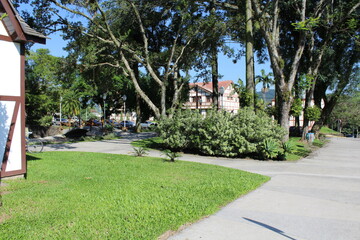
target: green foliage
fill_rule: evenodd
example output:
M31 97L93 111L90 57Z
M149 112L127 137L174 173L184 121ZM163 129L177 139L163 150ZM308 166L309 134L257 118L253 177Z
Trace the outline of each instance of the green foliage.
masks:
M315 18L311 17L306 20L295 23L290 24L295 27L295 30L302 31L310 31L314 28L317 27L320 21L320 17Z
M311 121L316 121L320 119L321 115L321 109L317 106L316 105L312 107L307 107L309 108L305 109L305 117L306 117Z
M195 111L177 111L172 119L165 119L159 122L158 128L159 136L163 139L165 147L176 150L183 150L187 149L207 155L233 157L245 155L252 155L257 154L259 144L265 139L271 139L278 142L284 134L284 130L274 122L263 112L256 113L250 109L241 109L238 114L234 115L223 111L208 111L206 117Z
M146 148L140 147L135 147L133 148L134 152L134 156L140 157L144 156L148 154L148 150Z
M58 101L60 93L60 86L62 71L62 62L61 58L51 56L49 50L45 49L39 49L35 52L30 52L26 59L26 102L27 124L32 125L41 125L40 118L46 115L53 115L54 113L59 111L59 106Z
M300 91L307 90L311 88L315 83L314 76L312 75L306 74L302 74L300 77L298 83L297 81L297 86Z
M6 17L7 17L7 14L5 13L0 16L0 21Z
M282 143L282 148L285 154L292 153L295 149L295 144L293 142L289 141Z
M104 130L107 132L113 132L114 128L114 126L110 124L105 124L104 126Z
M337 135L335 134L340 134L340 132L334 130L326 126L324 126L320 129L320 133L323 134L333 134Z
M278 154L278 143L272 139L265 139L258 145L260 156L264 159L271 159L275 158Z
M0 190L11 193L2 195L3 205L0 209L1 222L0 233L1 239L156 239L162 234L170 229L177 229L184 224L197 221L202 218L218 211L220 207L255 189L268 180L269 177L233 169L196 163L179 161L175 164L166 164L159 158L124 156L126 155L74 152L45 152L40 155L27 155L28 167L27 180L19 179L8 182L7 186L2 186Z
M254 97L254 93L248 92L241 79L239 79L238 84L235 84L234 87L235 90L234 90L238 95L239 97L240 107L251 107L252 103L253 105Z
M172 151L167 149L167 150L162 151L163 155L165 155L168 159L171 162L175 162L176 159L182 156L179 152Z
M79 115L80 111L80 104L79 100L77 96L71 92L69 92L64 96L63 100L62 109L64 113L64 114L68 114L70 116L75 116Z
M39 121L40 126L48 127L52 125L52 123L53 117L49 115L44 115L46 116L41 117Z
M349 128L351 129L351 134L354 128L355 129L360 128L360 91L358 90L353 90L354 91L353 93L348 95L344 95L340 97L336 106L335 106L333 111L331 115L331 120L333 124L338 125L338 121L340 118L342 127Z
M293 102L291 107L290 114L295 117L296 117L300 116L303 110L302 104L302 100L299 98L295 98Z
M103 136L103 140L109 140L118 139L118 138L114 133L111 133L107 134Z

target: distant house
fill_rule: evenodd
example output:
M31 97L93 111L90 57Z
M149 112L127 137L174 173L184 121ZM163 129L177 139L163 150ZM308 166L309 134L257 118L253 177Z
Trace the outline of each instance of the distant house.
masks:
M189 100L184 104L183 108L190 109L198 109L203 115L208 110L213 108L213 103L212 98L213 94L213 90L212 81L207 83L190 83ZM234 85L233 81L229 80L230 81L219 81L218 85L219 95L218 102L219 100L218 108L233 113L237 113L239 109L239 98L238 94L234 91ZM223 89L223 95L221 93Z
M289 120L289 127L295 127L296 125L296 117L290 115ZM300 127L304 127L304 110L299 117L299 125ZM315 123L315 121L309 121L308 125L309 129L310 131ZM306 99L302 98L302 106L304 109L305 105L305 100ZM310 107L313 107L315 104L314 100L311 100ZM272 99L271 105L274 106L275 106L275 99ZM325 103L324 102L322 99L321 104L321 108L323 108Z
M46 44L46 37L30 28L19 15L9 0L0 0L0 16L7 15L0 22L0 115L0 155L1 173L0 178L22 175L26 174L25 129L25 43L30 42Z

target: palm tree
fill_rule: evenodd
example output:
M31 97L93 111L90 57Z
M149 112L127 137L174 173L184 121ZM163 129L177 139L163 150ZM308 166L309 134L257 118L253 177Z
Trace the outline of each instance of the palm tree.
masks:
M264 69L261 70L261 75L257 75L255 79L255 85L262 82L263 86L261 90L263 97L264 103L266 103L266 94L269 90L270 86L274 84L274 79L272 78L270 78L274 75L271 73L266 74Z
M69 95L71 94L64 96L63 103L63 111L69 115L76 116L80 114L80 104L79 99L75 97L77 95Z

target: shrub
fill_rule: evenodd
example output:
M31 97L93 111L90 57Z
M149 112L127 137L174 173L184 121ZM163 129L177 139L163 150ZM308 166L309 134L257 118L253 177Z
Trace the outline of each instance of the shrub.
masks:
M278 146L277 142L271 139L264 139L259 146L259 152L262 158L265 159L271 159L275 158L278 154Z
M144 156L148 154L148 150L142 147L138 147L138 148L135 147L133 148L134 152L134 156L140 157Z
M105 124L104 127L104 131L109 132L113 132L114 128L111 124Z
M192 133L195 132L198 127L198 123L201 119L201 115L199 113L188 110L184 111L179 110L174 114L173 118L169 119L170 118L165 118L161 120L158 126L157 131L160 137L164 138L164 145L174 150L179 150L188 148L191 140L196 142L196 136L193 136Z
M40 126L48 127L52 125L52 123L53 117L49 115L44 115L46 116L41 117L39 121Z
M321 115L321 110L318 106L314 105L316 106L310 107L305 109L305 113L304 113L307 118L311 121L316 121L320 119Z
M103 136L103 140L111 140L119 138L114 134L116 133L110 133L108 134L107 134Z
M199 152L206 155L210 155L232 157L244 155L258 154L258 146L262 143L263 139L269 139L275 141L279 141L285 133L283 129L275 123L263 111L257 114L253 111L249 109L242 109L235 115L222 111L208 111L206 117L195 111L177 111L172 119L164 119L159 122L158 129L159 136L164 139L164 143L165 147L178 151L187 149L188 150Z
M180 153L169 150L165 150L163 151L163 155L164 155L168 158L170 162L175 162L176 159L182 156L181 155Z
M284 143L282 143L282 147L285 154L292 153L295 149L295 144L289 141L288 141Z
M288 154L292 153L292 151L293 153L296 147L294 143L289 141L286 142L282 143L282 151L279 151L278 154L277 158L280 160L286 160L288 156Z

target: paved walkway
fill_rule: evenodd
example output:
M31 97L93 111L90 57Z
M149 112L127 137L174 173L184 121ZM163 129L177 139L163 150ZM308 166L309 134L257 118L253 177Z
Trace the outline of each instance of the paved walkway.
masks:
M235 201L223 208L217 213L190 226L170 238L174 240L193 240L197 239L216 240L242 239L246 240L257 239L305 239L310 240L314 239L341 240L360 239L360 139L338 138L333 138L329 144L311 156L295 163L283 162L259 161L240 159L232 159L205 157L189 155L184 155L181 160L198 162L219 165L267 175L273 177L270 181L251 193ZM45 151L54 150L101 152L112 153L131 154L133 148L129 145L132 140L148 137L148 133L136 136L132 135L120 140L53 145L45 147ZM151 151L149 156L160 156L159 152Z

